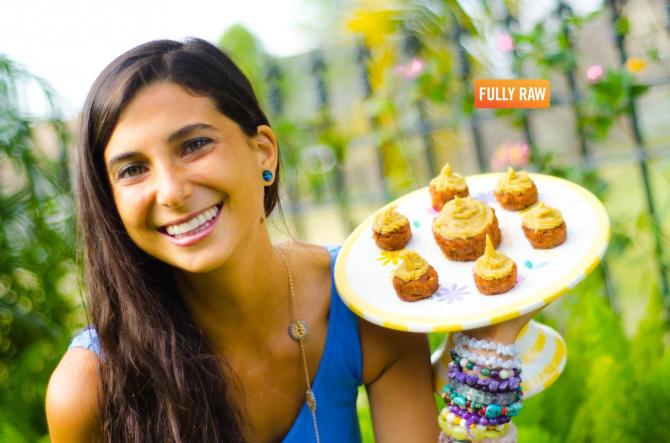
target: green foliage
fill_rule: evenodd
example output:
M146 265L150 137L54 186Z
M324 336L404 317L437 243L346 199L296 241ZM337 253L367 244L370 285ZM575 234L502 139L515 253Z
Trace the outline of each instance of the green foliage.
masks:
M523 412L516 420L519 428L520 442L542 441L599 442L616 443L620 442L665 441L670 430L670 413L659 406L670 403L670 353L663 339L669 328L662 312L660 295L657 290L651 295L645 317L641 322L635 337L630 340L624 333L620 316L609 307L603 294L602 284L597 273L586 279L573 293L566 296L565 303L570 315L563 333L568 346L568 362L564 372L554 385L535 397L528 400Z
M628 18L624 16L620 16L616 21L614 26L616 31L619 36L625 36L629 34L630 30L630 22Z
M605 75L600 79L592 84L588 91L587 97L581 105L583 110L581 123L587 135L595 139L606 139L610 128L617 118L626 113L630 112L632 101L648 91L648 85L639 83L635 76L624 69L608 69Z
M266 97L265 76L264 68L269 58L258 38L244 26L239 23L228 28L220 38L218 44L223 49L233 58L235 62L250 80L258 97L262 101Z
M74 208L68 184L66 147L69 137L52 100L53 94L45 83L34 77L0 54L0 187L0 333L0 440L4 442L36 441L47 432L43 404L47 380L67 345L75 317L75 304L69 300L76 288L73 260L74 256ZM46 156L34 142L34 132L38 122L26 116L19 100L26 85L33 81L42 87L53 112L41 129L55 132L58 143L56 155Z
M547 77L549 72L556 70L561 71L567 71L575 68L576 64L576 55L572 49L571 44L564 33L560 31L551 33L547 29L545 23L539 22L528 33L516 33L512 35L517 49L517 73L526 61L533 62L534 65L541 68L543 76Z
M361 431L362 441L365 443L370 443L374 442L374 434L372 424L371 412L370 411L367 393L364 387L360 386L359 389L357 405L359 422Z

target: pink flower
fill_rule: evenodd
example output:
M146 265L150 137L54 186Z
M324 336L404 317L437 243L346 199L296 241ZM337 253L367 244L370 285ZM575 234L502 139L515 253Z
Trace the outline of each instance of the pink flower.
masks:
M396 66L396 71L397 75L406 79L412 80L421 74L425 69L426 64L424 60L418 57L414 57L405 64Z
M587 69L586 74L587 79L591 82L594 82L598 80L604 73L602 66L596 64L591 66Z
M510 34L506 33L502 33L497 36L496 45L497 49L503 52L512 52L514 49L514 42Z
M528 144L519 142L504 142L497 147L491 160L491 167L495 170L505 170L508 166L519 167L523 166L528 163L530 155L530 150Z

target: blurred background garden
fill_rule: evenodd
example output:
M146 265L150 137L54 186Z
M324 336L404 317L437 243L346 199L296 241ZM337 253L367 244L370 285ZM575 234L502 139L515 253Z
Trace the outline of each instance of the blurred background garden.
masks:
M566 339L569 354L565 371L556 383L527 402L517 422L520 442L670 442L670 354L669 350L670 268L670 0L597 1L529 0L301 0L304 11L303 33L311 49L289 56L272 54L251 28L240 24L221 28L217 43L231 54L249 75L280 138L284 167L284 224L278 219L276 235L325 244L340 244L354 227L384 203L427 184L447 160L462 174L504 170L508 165L568 178L588 188L605 203L612 225L611 243L602 264L584 281L544 311L539 320L555 328ZM58 90L4 52L0 43L0 442L48 441L43 403L47 381L73 334L86 324L77 254L70 162L75 141L76 113L63 113ZM484 111L473 107L472 80L483 78L545 78L551 80L551 109ZM366 441L374 441L363 390L358 404ZM436 334L431 339L435 347L444 338ZM5 19L11 19L11 7L4 6Z

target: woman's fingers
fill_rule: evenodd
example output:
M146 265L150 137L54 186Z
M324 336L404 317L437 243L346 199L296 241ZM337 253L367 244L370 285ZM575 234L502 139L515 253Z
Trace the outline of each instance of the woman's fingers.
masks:
M463 332L467 335L479 339L484 339L497 342L510 344L515 342L519 334L528 321L539 312L542 310L542 307L535 310L517 317L497 324L465 331Z

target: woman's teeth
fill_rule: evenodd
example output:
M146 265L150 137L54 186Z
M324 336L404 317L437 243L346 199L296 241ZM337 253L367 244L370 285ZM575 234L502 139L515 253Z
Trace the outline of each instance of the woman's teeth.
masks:
M175 236L187 233L196 230L204 225L209 221L216 217L220 210L218 206L215 206L188 221L177 225L171 225L166 228L166 232L170 235Z

